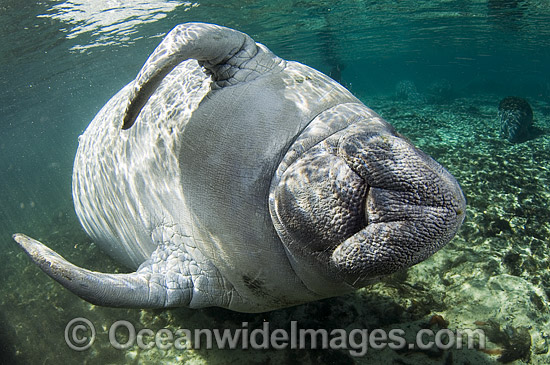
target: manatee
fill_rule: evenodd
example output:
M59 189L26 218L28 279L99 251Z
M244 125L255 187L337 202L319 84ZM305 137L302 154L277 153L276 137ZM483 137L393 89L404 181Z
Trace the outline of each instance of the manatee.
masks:
M530 105L525 99L518 97L511 96L505 98L500 101L498 109L498 118L500 125L500 133L502 138L506 138L509 142L514 143L522 142L528 139L532 129L533 119L533 113Z
M136 272L122 274L98 273L73 265L40 242L20 233L13 236L37 265L60 284L87 301L101 306L150 308L218 306L241 312L263 312L351 292L426 259L452 239L465 217L465 198L454 176L396 132L394 128L335 81L304 64L283 60L242 32L211 24L185 23L169 32L145 63L136 78L107 102L80 137L72 177L73 200L78 218L91 239L115 259Z

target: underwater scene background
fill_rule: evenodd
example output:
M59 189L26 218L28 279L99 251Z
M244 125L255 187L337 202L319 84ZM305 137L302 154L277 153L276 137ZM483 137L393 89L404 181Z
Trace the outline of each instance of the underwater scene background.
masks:
M550 363L550 252L550 4L547 0L395 1L212 1L102 1L98 0L34 1L1 0L0 5L0 241L0 363L198 363L425 364ZM161 38L176 25L188 21L211 22L243 31L281 57L306 64L336 78L410 140L448 169L460 182L468 201L466 220L458 234L447 246L423 263L349 295L261 314L243 314L220 309L129 310L97 307L78 298L42 273L10 237L19 231L39 239L77 265L102 272L128 272L98 249L80 227L71 202L71 171L79 136L106 101L134 78ZM260 328L266 320L272 328L288 329L295 319L301 328L385 329L401 328L412 334L424 328L483 329L487 336L487 349L369 349L364 356L354 357L346 350L279 350L159 349L115 349L109 344L108 329L116 320L128 320L138 329L219 328ZM525 97L533 110L533 133L524 141L513 143L502 137L498 113L499 102L506 96ZM68 321L81 316L93 322L98 336L87 351L74 351L66 345L64 334Z

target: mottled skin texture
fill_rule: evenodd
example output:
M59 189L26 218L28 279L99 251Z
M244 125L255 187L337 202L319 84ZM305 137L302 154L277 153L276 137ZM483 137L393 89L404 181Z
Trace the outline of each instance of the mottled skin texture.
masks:
M533 122L533 112L527 100L519 97L506 97L499 102L498 113L498 117L500 124L501 137L506 138L509 142L514 143L522 142L529 138Z
M241 32L209 24L187 23L172 30L147 61L137 77L106 104L80 138L73 174L73 196L77 215L91 238L113 257L137 271L130 274L108 274L93 272L74 266L36 240L17 233L14 238L47 274L86 300L99 305L150 308L182 306L194 307L217 306L245 312L261 312L350 292L384 276L424 260L448 242L457 231L464 217L465 199L457 182L445 169L415 147L338 83L317 71L299 63L282 60Z

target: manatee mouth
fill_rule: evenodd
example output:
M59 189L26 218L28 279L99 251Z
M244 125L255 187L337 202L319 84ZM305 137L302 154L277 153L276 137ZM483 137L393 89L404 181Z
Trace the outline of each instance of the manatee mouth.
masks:
M341 242L331 255L331 264L346 282L354 287L361 287L374 279L407 268L428 258L452 239L463 221L465 212L465 198L457 182L451 174L435 161L401 137L393 135L376 135L356 136L341 147L349 167L363 178L369 188L364 203L365 209L366 225L352 236Z

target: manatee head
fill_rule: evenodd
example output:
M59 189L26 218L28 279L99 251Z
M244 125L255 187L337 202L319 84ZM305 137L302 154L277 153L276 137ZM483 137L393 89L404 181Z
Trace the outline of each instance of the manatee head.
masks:
M440 165L401 136L375 113L359 113L341 108L338 113L355 119L351 125L314 144L306 131L280 169L271 186L270 211L279 235L296 270L304 281L319 291L329 291L342 284L355 288L359 288L380 277L409 267L427 258L442 247L455 235L465 216L465 198L455 178ZM319 117L312 124L319 124L335 115L328 113Z

